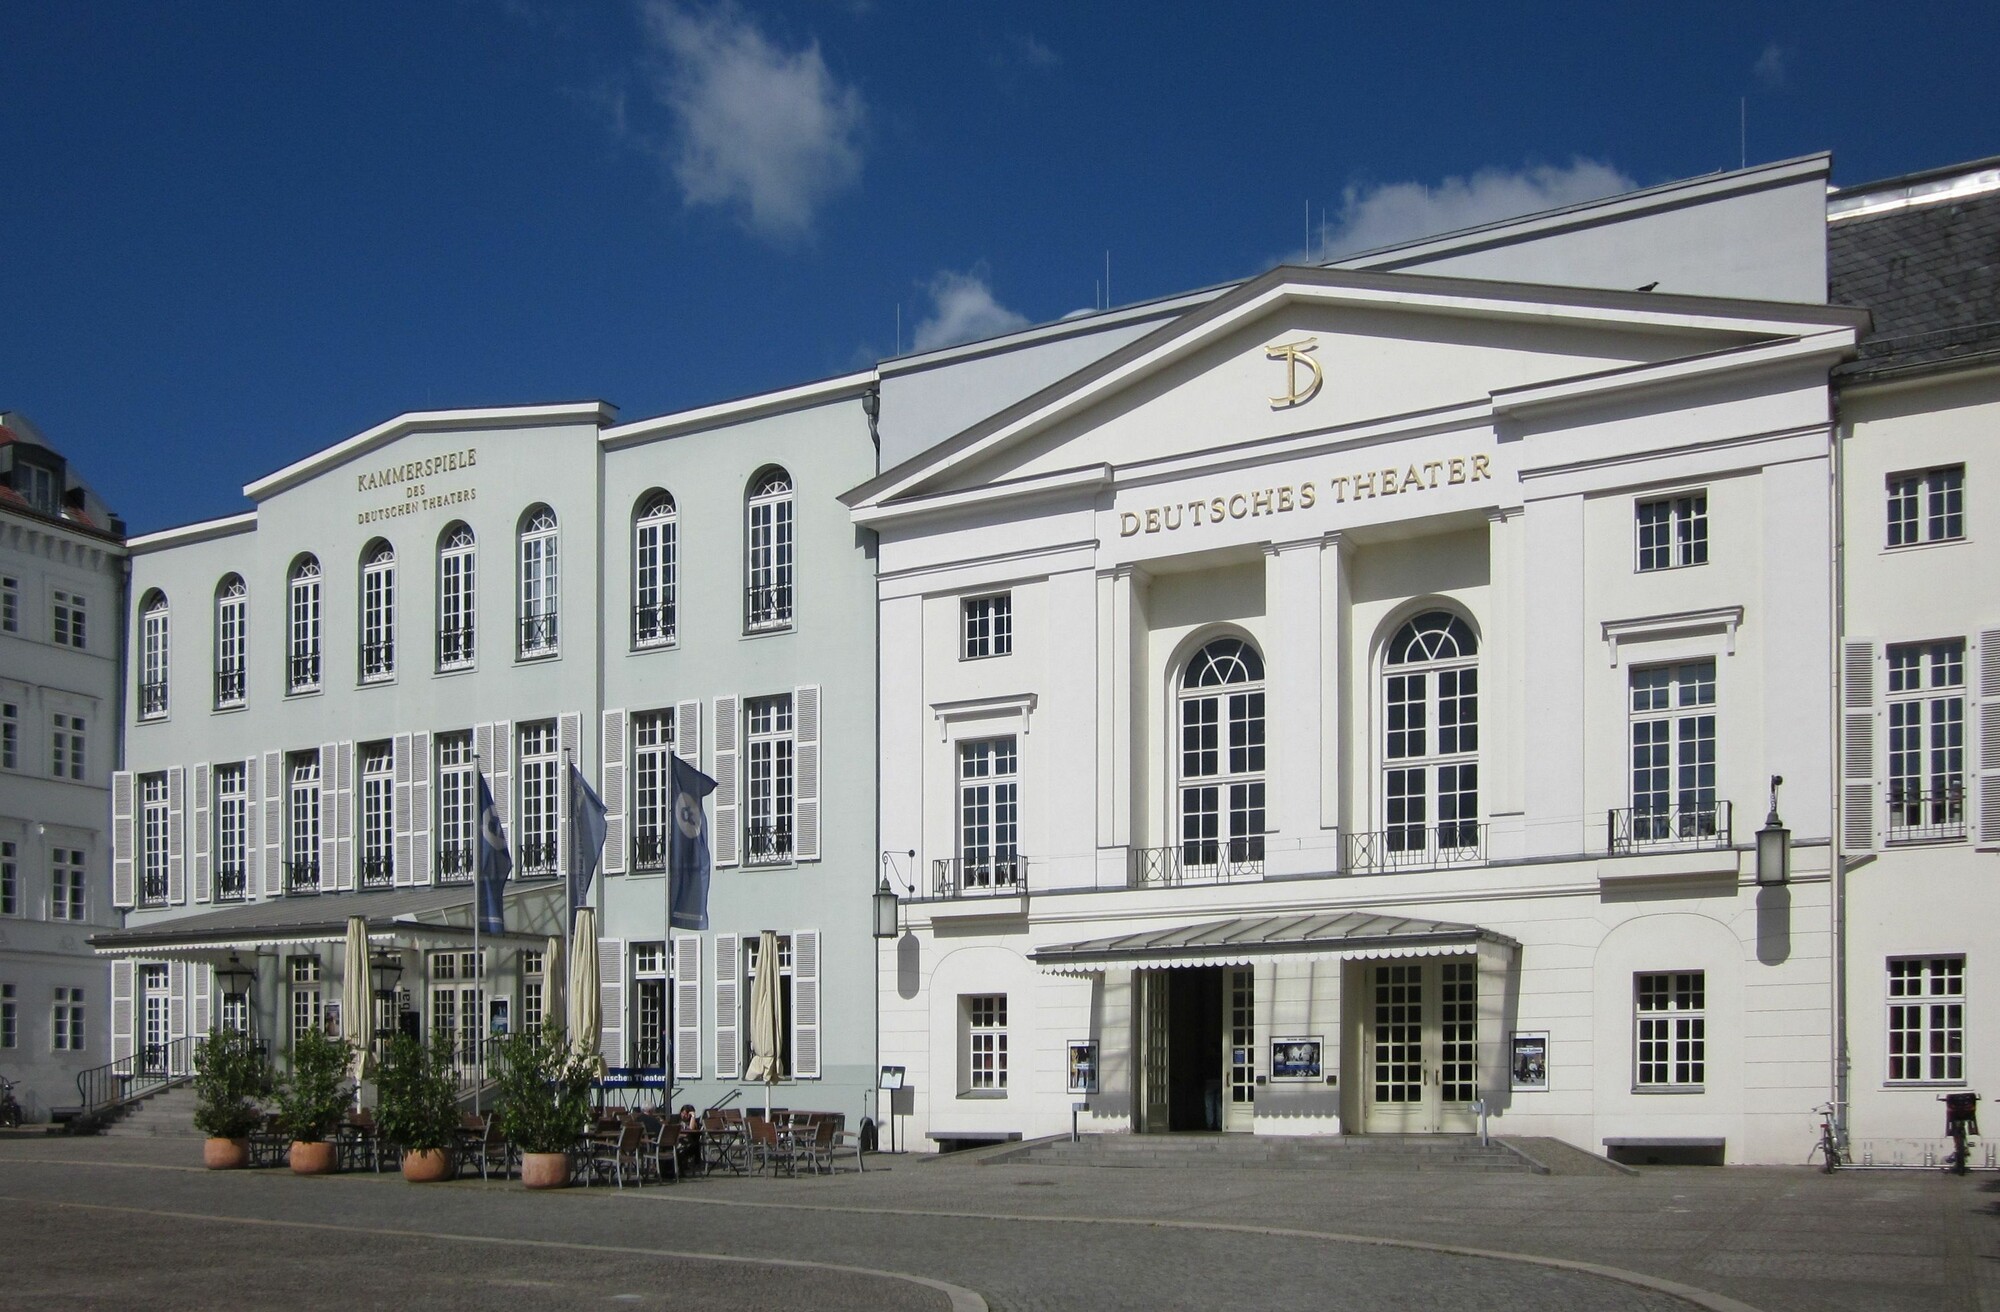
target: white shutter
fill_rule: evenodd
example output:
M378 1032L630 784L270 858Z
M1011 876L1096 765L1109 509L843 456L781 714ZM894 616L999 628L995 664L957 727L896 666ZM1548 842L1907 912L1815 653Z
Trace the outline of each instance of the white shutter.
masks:
M338 761L340 750L338 742L322 744L319 755L320 827L319 864L319 888L323 892L336 890L337 852L339 830L336 823L338 811Z
M1841 771L1841 820L1843 849L1848 852L1864 852L1874 850L1878 792L1876 786L1876 676L1874 643L1868 640L1848 640L1843 643Z
M674 728L674 753L683 760L697 769L701 769L701 702L697 700L680 701L676 706Z
M795 750L795 781L794 856L800 861L820 860L820 750L821 688L815 685L795 688L794 701Z
M114 906L126 909L135 906L134 851L134 775L128 771L114 772L112 783L112 836L113 840L112 889ZM129 966L128 962L128 1007L129 1003Z
M739 1015L738 998L741 973L738 935L718 933L715 937L715 1074L718 1079L735 1079L739 1077L741 1056L738 1034Z
M415 884L415 868L411 842L412 824L411 801L411 735L398 733L392 741L393 765L393 840L394 884L399 887Z
M167 804L168 901L173 905L184 905L187 900L187 855L185 837L185 804L186 772L183 766L171 766L166 770Z
M192 1032L197 1036L205 1036L214 1028L213 1007L213 967L205 963L195 963L192 968Z
M600 1053L608 1067L621 1067L627 1065L625 1027L625 943L622 939L602 938L598 940L600 1001L602 1017Z
M341 744L337 757L338 773L336 800L336 887L343 891L352 891L356 885L354 849L357 818L354 798L357 763L357 743L349 741Z
M253 754L244 760L244 881L243 894L246 902L260 897L264 856L262 844L262 787L259 757Z
M169 1001L168 1014L169 1042L186 1037L188 1033L189 965L183 961L169 962Z
M1977 712L1979 773L1975 801L1976 843L1983 848L2000 847L2000 629L1987 629L1979 633L1979 700Z
M702 1067L700 1053L701 1031L701 937L689 934L673 936L674 1040L674 1079L700 1079Z
M557 792L558 799L556 829L557 843L557 871L565 878L569 875L572 863L571 813L573 805L571 767L581 768L580 751L581 717L579 713L571 712L558 715L558 748L563 766Z
M793 937L793 1034L794 1076L804 1079L820 1078L820 935L818 931L797 931Z
M211 903L214 897L211 839L211 766L201 762L193 768L192 778L193 800L193 836L194 898L197 903Z
M264 754L264 806L263 839L265 855L264 888L266 896L278 896L284 892L286 879L283 849L284 800L288 785L285 775L283 753L273 750Z
M411 784L410 788L412 865L410 882L414 885L428 885L432 880L433 846L431 812L433 758L432 753L432 736L425 731L412 734L410 756Z
M133 1053L133 1031L135 963L129 959L119 959L111 962L111 1057L115 1061L131 1057Z
M627 871L626 766L626 712L622 709L608 709L602 715L601 754L602 764L601 797L606 809L606 835L602 866L606 876L623 874Z
M715 865L719 867L738 865L741 826L738 819L739 725L739 699L732 695L715 698L713 776L718 784L714 792L715 816L711 847Z
M501 721L492 725L492 754L487 763L488 779L493 794L495 806L504 830L512 841L517 826L511 808L511 766L513 761L514 745L511 722Z

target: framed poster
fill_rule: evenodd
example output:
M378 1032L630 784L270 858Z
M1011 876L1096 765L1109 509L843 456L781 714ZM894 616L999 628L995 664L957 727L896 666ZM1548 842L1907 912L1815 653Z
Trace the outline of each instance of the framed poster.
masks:
M505 998L489 998L489 1033L497 1037L508 1035L510 1026L510 1000Z
M1547 1045L1547 1032L1514 1032L1511 1036L1511 1087L1513 1091L1544 1091L1548 1090Z
M1071 1093L1094 1094L1098 1092L1098 1066L1099 1044L1097 1040L1072 1040L1067 1045L1067 1091Z
M899 1090L904 1087L906 1068L900 1065L883 1065L881 1070L879 1087L893 1091Z
M1321 1036L1297 1036L1272 1039L1271 1080L1320 1080L1323 1074L1322 1062L1323 1040Z

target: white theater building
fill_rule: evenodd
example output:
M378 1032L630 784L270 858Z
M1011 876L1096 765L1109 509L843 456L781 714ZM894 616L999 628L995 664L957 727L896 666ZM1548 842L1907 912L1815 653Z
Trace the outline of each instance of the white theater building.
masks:
M1832 1082L1833 411L1829 372L1852 355L1865 314L1824 304L1824 156L1545 216L1343 269L1281 268L1200 302L987 419L892 462L896 396L885 364L884 472L845 498L880 541L881 842L902 901L897 937L880 951L881 1060L904 1069L908 1137L921 1145L1067 1133L1198 1129L1287 1134L1467 1132L1480 1123L1621 1153L1675 1152L1726 1161L1798 1161ZM1788 845L1757 871L1774 775Z

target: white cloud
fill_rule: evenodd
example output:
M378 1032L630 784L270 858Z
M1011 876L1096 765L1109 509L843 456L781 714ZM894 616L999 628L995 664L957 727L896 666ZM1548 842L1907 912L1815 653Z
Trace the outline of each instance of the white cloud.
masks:
M1467 177L1447 177L1433 186L1412 182L1346 188L1337 220L1330 223L1308 258L1320 260L1603 197L1634 189L1637 183L1610 165L1578 158L1565 168L1538 164L1515 171L1485 168Z
M1046 70L1056 66L1062 61L1058 53L1031 33L1011 34L1005 39L1005 48L996 62L1013 64L1031 69Z
M860 139L867 114L861 93L830 72L816 42L791 51L774 44L753 22L730 7L700 10L666 0L654 0L644 8L645 27L660 59L653 78L653 92L675 120L674 142L666 151L671 171L689 205L712 205L736 211L751 230L771 238L796 239L808 236L818 207L858 182L864 162Z
M998 303L988 283L989 273L982 263L963 273L943 270L925 286L933 305L932 313L915 324L913 340L914 350L923 351L999 335L1027 326L1029 318Z
M1753 65L1753 75L1761 87L1773 90L1784 87L1788 81L1790 53L1775 43L1769 43Z

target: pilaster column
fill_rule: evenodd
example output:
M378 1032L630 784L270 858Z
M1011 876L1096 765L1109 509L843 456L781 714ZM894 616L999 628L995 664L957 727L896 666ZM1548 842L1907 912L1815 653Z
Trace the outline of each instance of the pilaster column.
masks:
M1318 539L1265 544L1265 609L1270 640L1266 653L1266 741L1268 781L1266 793L1267 872L1283 874L1330 868L1319 841L1320 779L1325 753L1320 728L1323 693L1321 545Z
M1528 629L1525 608L1521 509L1489 509L1488 563L1489 584L1481 653L1481 688L1483 815L1490 823L1489 855L1496 858L1523 856L1522 820L1526 759L1524 750L1523 687L1525 642Z
M1100 848L1129 846L1133 841L1135 775L1140 767L1136 752L1135 700L1144 683L1137 665L1137 591L1140 579L1135 565L1123 564L1097 573L1097 670L1098 692L1097 725L1097 841Z

